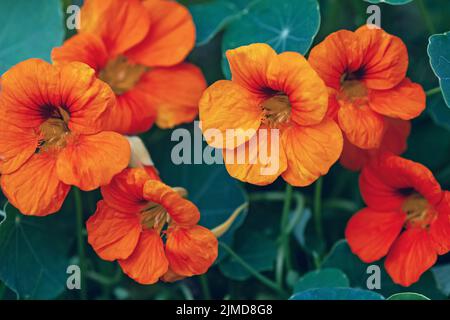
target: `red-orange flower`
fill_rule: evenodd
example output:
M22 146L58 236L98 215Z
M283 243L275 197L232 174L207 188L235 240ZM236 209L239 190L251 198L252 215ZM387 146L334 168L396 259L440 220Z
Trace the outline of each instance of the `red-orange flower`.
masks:
M352 251L363 261L369 263L380 259L386 255L385 267L394 282L404 286L408 286L418 281L421 275L435 264L438 255L442 255L450 251L450 192L443 191L431 172L421 164L390 154L384 154L372 161L362 171L360 178L360 190L367 207L355 214L349 221L346 231L346 237Z
M199 104L202 129L206 139L211 146L223 149L226 167L231 176L243 181L259 185L269 184L281 175L289 183L296 186L305 186L312 183L321 176L325 175L341 154L343 141L341 132L334 121L326 117L328 96L325 85L303 56L294 52L286 52L278 54L267 44L253 44L230 50L226 53L232 73L232 81L221 80L215 83L206 90L201 99ZM273 161L261 161L263 153ZM208 131L219 134L224 138L219 140L217 134L209 136ZM273 165L275 160L278 165L268 170ZM279 139L273 139L278 133Z
M161 279L165 281L173 281L181 278L205 273L218 256L218 243L211 231L197 224L200 217L200 213L194 204L183 198L186 190L178 188L171 188L160 181L153 171L149 171L143 168L134 168L125 170L114 178L110 185L102 187L101 191L104 199L97 204L97 212L87 221L88 241L101 258L109 261L118 260L121 267L126 274L141 284L152 284Z
M425 107L425 93L420 85L412 82L405 76L408 66L408 56L407 49L402 40L375 27L363 26L355 32L341 30L330 35L321 43L312 49L308 59L311 65L325 82L329 90L330 96L330 115L337 119L339 125L350 143L361 149L391 149L381 146L388 128L387 118L410 120L420 115Z
M191 15L187 9L174 1L152 0L141 1L137 0L120 1L116 0L86 0L81 11L81 29L79 33L65 42L63 46L53 50L52 57L55 62L79 61L87 64L96 70L98 77L109 84L117 96L117 104L112 108L108 123L108 128L121 133L132 133L143 132L149 129L155 120L159 127L166 128L194 120L198 112L198 101L206 85L204 78L199 68L191 64L183 62L195 44L195 28Z
M109 183L113 177L127 166L130 158L130 146L126 139L119 134L105 130L105 116L110 108L115 102L114 94L107 85L95 77L95 71L85 64L76 62L57 66L53 66L41 60L30 59L13 67L3 75L0 99L0 155L1 187L8 200L24 214L37 215L46 215L59 210L72 184L83 190L92 190Z

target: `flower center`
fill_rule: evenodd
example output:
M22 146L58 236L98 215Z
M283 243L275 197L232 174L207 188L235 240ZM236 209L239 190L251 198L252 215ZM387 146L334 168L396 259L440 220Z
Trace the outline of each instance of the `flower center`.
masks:
M105 67L100 71L99 76L100 79L110 85L113 91L118 95L125 93L131 89L136 85L143 75L148 69L147 67L142 65L130 63L127 58L123 56L119 56L114 59L109 61Z
M346 80L342 82L340 90L337 96L338 100L352 103L356 106L362 106L367 104L368 100L368 90L363 82L356 80Z
M43 151L47 151L51 148L63 148L66 144L66 139L70 132L68 126L68 122L70 118L69 113L61 107L59 107L52 110L47 120L40 125L40 137L37 152Z
M408 197L403 204L402 209L407 215L407 221L410 226L416 227L427 228L435 218L436 218L437 214L433 208L426 199L417 193L414 193Z
M263 123L268 126L273 128L288 123L290 119L292 106L291 105L288 96L282 93L278 93L270 98L264 101L261 107L263 111Z
M157 203L153 202L149 202L140 213L140 217L141 225L146 229L155 229L159 234L163 230L164 226L171 223L171 219L166 209L161 205ZM187 197L187 191L183 188L176 187L172 189L183 197Z

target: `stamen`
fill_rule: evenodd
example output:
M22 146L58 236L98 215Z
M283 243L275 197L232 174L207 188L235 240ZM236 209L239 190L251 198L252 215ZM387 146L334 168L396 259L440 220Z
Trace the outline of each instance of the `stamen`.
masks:
M263 103L261 107L263 111L263 123L273 128L288 123L290 119L292 106L291 105L288 96L283 93L278 93L273 96L265 101Z
M68 112L64 109L60 107L56 108L51 107L52 109L50 112L49 118L40 126L40 137L37 152L46 151L52 148L61 148L65 147L66 143L66 139L70 133L69 129L68 124L70 117Z
M147 67L142 65L130 63L127 58L123 56L119 56L114 59L109 61L105 68L100 71L99 78L105 82L109 84L113 91L118 95L124 94L131 89L138 83L142 76L148 69Z
M427 228L436 217L437 213L436 212L426 199L419 194L415 193L410 196L407 199L403 204L402 209L407 215L407 221L409 225L418 227Z

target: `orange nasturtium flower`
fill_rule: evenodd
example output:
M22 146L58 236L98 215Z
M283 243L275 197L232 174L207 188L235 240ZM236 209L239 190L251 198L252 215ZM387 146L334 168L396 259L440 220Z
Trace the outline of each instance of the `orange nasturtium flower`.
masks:
M346 237L352 251L362 260L367 263L373 262L387 255L384 266L394 282L404 286L408 286L418 281L421 275L435 264L438 255L446 254L450 249L450 192L443 191L430 170L420 164L392 154L384 154L372 160L362 171L360 178L360 190L367 207L355 214L350 220L346 229Z
M267 44L253 44L228 51L226 53L232 74L232 81L222 80L215 83L208 88L203 95L199 105L202 130L208 143L213 147L222 148L226 167L231 176L243 181L259 185L265 185L271 183L280 175L289 183L296 186L310 185L321 176L326 174L331 166L338 160L342 150L343 140L341 131L335 122L326 116L328 105L328 95L325 85L303 56L294 52L286 52L278 54ZM249 161L260 156L263 151L269 153L272 142L273 129L278 130L279 139L275 154L268 154L272 158L276 158L279 164L277 170L271 174L262 174L261 170L270 163L259 161ZM208 129L221 133L222 140L206 135ZM236 137L228 136L229 130L234 130ZM243 162L237 162L238 157L245 158ZM265 138L260 139L265 131Z
M409 120L417 117L424 110L426 97L422 87L418 84L411 82L406 76L408 65L408 56L407 49L401 39L373 26L362 26L355 32L341 30L331 34L326 39L311 50L309 57L310 64L325 82L330 94L330 115L336 119L345 136L346 144L352 144L357 148L371 151L362 154L364 158L370 155L375 155L384 150L399 154L404 151L403 146L409 133L408 124L393 123L392 119ZM360 151L351 147L344 146L343 163L352 169L357 169L361 166L356 158L362 152L357 152L352 156L353 151ZM392 131L400 131L393 144L389 136L385 140L385 135L395 136Z
M114 175L122 171L128 164L130 157L130 147L128 141L120 134L104 130L104 122L110 107L115 103L115 97L109 86L95 77L95 71L87 65L77 62L56 66L37 59L30 59L18 64L5 73L2 78L2 90L0 94L0 155L1 187L8 200L24 214L43 216L59 210L72 184L83 190L92 190L109 183Z
M173 127L181 123L194 121L198 113L198 102L203 91L206 87L206 82L199 68L189 63L183 62L195 43L195 27L189 11L183 6L174 1L152 0L86 0L80 12L81 29L78 34L66 41L62 47L53 49L52 58L54 62L80 61L94 68L99 78L109 84L117 96L117 104L113 107L108 123L108 129L127 134L147 131L155 121L158 126L164 128Z
M142 284L152 284L161 279L165 281L174 281L182 278L205 273L218 256L218 241L211 231L197 224L200 217L200 213L194 204L183 198L186 192L183 188L172 188L160 181L154 170L150 171L143 168L129 168L117 175L109 185L101 188L103 199L97 203L97 212L87 221L88 240L96 252L102 259L110 261L117 260L125 273L136 281Z

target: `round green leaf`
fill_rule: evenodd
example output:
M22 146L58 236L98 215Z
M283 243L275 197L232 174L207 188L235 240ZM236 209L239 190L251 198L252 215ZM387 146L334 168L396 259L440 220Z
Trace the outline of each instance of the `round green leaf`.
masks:
M294 286L294 293L302 292L310 289L325 288L345 287L349 287L349 280L345 274L341 270L333 268L326 268L320 270L309 272L299 279Z
M375 292L367 290L348 288L319 288L317 289L311 289L303 292L297 293L291 296L289 300L384 300L383 296Z
M277 251L277 247L275 242L267 237L257 232L250 231L248 232L242 232L238 233L235 240L234 251L246 262L258 272L269 271L273 269ZM220 263L220 269L225 276L231 279L241 281L246 280L251 277L251 274L236 261L232 257L228 256Z
M193 17L194 22L196 26L196 44L198 47L207 43L231 21L236 17L237 17L240 11L234 3L224 0L213 0L197 4L193 4L188 7Z
M227 79L231 78L228 62L225 56L227 50L254 43L266 43L272 46L277 52L290 51L294 51L304 54L308 51L314 38L318 31L320 23L320 15L319 6L317 0L285 0L276 4L271 0L260 0L245 10L241 17L232 22L226 30L223 37L222 44L223 60L221 65Z
M448 108L442 96L443 95L435 95L429 99L428 105L427 109L430 115L433 120L437 125L450 131L450 108Z
M25 216L21 214L9 204L6 209L6 219L0 223L0 279L21 298L30 299L51 299L56 297L65 289L67 277L66 271L69 264L68 252L72 243L74 232L68 228L74 227L73 212L62 212L45 218Z
M411 2L414 0L364 0L364 1L369 3L376 4L385 3L393 5L403 5Z
M395 294L389 297L387 300L431 300L425 296L421 294L409 292L404 292L406 293L401 293Z
M380 261L369 264L364 263L355 255L351 251L346 241L342 240L336 243L331 251L322 264L322 268L337 268L343 271L349 278L351 287L367 288L367 280L370 275L367 271L368 266L373 265L379 266L381 271L381 290L373 290L385 296L390 296L396 293L409 292L413 291L423 294L432 299L442 299L443 297L442 292L439 291L436 281L431 271L429 271L423 274L420 280L416 283L407 288L395 284L384 270L383 261Z
M431 66L435 74L439 79L442 92L446 103L450 108L450 32L446 32L448 33L432 35L429 39L428 50L428 54L430 58Z
M63 19L61 1L57 0L34 1L26 0L2 0L0 3L0 21L2 21L2 31L0 35L0 74L2 74L14 65L21 61L31 58L38 58L49 60L51 51L53 47L60 46L64 37Z
M433 268L432 267L432 271L435 277L438 284L438 286L441 290L446 296L450 296L450 264L446 264L444 265L440 265Z

